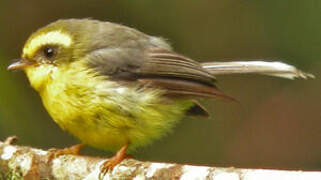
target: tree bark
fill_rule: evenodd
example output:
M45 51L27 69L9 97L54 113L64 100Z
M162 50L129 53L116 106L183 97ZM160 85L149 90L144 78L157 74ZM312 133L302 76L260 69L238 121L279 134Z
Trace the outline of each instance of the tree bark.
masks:
M65 180L71 179L76 180L80 179L89 180L95 180L100 178L105 180L114 179L157 180L155 179L165 180L169 179L194 180L237 180L284 179L321 180L321 172L303 171L274 170L260 169L246 169L230 167L230 168L215 167L197 166L177 164L149 162L143 162L133 159L129 159L125 160L115 167L113 171L109 172L104 175L100 172L100 167L107 159L86 156L64 155L54 158L49 158L50 152L30 147L12 145L13 138L9 138L4 142L0 142L0 179L12 179L16 180L20 179L31 180Z

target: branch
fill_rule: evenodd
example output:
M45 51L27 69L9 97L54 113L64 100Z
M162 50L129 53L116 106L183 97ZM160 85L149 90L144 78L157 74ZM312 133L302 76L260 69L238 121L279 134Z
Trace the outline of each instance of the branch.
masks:
M101 164L109 159L84 156L64 155L58 157L50 160L49 156L50 152L29 147L12 145L12 141L16 138L9 138L4 142L0 142L0 179L24 179L28 180L49 179L83 179L88 180L95 179L99 179L100 169ZM143 162L132 159L122 161L122 163L115 167L113 171L106 174L103 179L134 179L138 180L159 179L198 179L227 180L272 179L313 179L317 180L321 179L321 172L288 171L284 170L243 169L237 168L227 168L213 167L197 166L163 163Z

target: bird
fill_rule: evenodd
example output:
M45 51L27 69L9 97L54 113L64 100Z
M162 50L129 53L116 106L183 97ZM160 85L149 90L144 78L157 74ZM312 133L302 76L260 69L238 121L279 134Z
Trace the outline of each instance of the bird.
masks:
M81 143L62 150L57 154L78 153L84 145L108 151L115 152L114 156L104 163L102 169L111 170L137 148L148 145L172 132L174 127L186 116L208 117L210 113L197 101L201 98L211 99L216 98L231 101L236 100L217 88L215 75L238 73L256 73L289 78L301 77L305 78L314 76L303 72L290 65L279 62L265 62L261 61L241 62L211 62L201 63L175 52L167 41L162 38L148 35L136 29L115 23L90 19L61 19L41 28L30 36L23 47L21 58L9 66L9 70L23 69L31 85L39 94L46 109L54 121L64 130L70 133L81 141Z

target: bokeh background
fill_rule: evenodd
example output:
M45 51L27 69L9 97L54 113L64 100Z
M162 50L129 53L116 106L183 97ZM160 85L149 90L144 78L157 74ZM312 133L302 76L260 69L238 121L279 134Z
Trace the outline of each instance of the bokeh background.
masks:
M260 168L304 169L309 170L321 169L321 39L321 0L298 1L294 0L155 0L86 0L58 0L52 1L30 0L2 1L0 3L0 134L2 140L11 135L20 136L19 144L43 148L70 146L79 141L64 132L52 121L43 107L40 98L30 86L23 72L9 72L5 69L14 59L20 56L22 46L30 34L40 27L61 18L91 18L119 23L136 28L146 33L167 38L178 52L200 61L221 61L253 59L282 60L314 74L316 79L294 81L256 75L228 76L218 76L219 87L240 101L240 104L215 101L203 101L204 105L208 107L212 115L212 119L200 119L186 118L180 123L172 134L148 147L139 149L133 156L141 160L186 163L190 164ZM106 153L87 147L83 153L94 155L106 155Z

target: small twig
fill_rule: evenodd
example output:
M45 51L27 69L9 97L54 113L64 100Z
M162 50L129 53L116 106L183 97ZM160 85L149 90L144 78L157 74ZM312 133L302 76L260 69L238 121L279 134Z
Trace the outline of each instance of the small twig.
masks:
M10 145L11 145L15 143L18 141L18 137L16 136L10 136L12 137L8 137L4 142L5 144Z
M56 179L60 180L71 179L77 180L78 179L90 180L98 179L100 172L100 167L107 159L84 156L64 155L54 158L50 162L47 161L49 152L42 150L29 147L10 145L15 138L8 138L5 143L0 142L0 179L38 179ZM134 179L138 180L159 179L165 180L170 179L174 179L191 180L195 179L204 180L210 179L215 180L225 180L272 179L295 179L321 180L321 172L288 171L284 170L243 169L239 168L227 168L213 167L197 166L163 163L143 162L132 159L127 159L115 167L112 172L108 172L103 179Z

